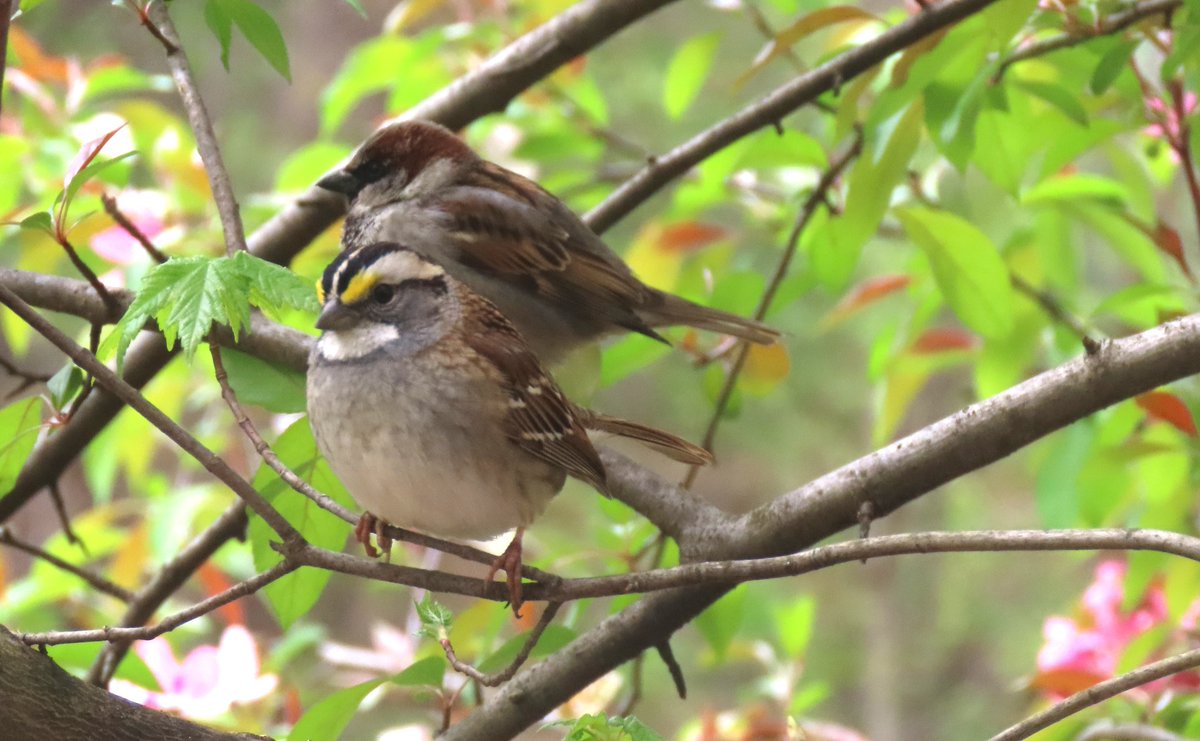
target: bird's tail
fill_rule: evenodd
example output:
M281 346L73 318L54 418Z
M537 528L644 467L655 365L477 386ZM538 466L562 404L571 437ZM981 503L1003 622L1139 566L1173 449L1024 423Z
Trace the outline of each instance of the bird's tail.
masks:
M772 345L781 338L778 331L760 322L730 313L702 306L677 296L657 291L655 298L646 306L639 309L639 313L650 327L659 327L681 325L732 335L759 345Z
M656 451L674 460L693 465L704 465L713 462L713 455L706 450L670 433L638 423L612 417L587 410L580 410L580 421L585 429L607 433L637 441Z

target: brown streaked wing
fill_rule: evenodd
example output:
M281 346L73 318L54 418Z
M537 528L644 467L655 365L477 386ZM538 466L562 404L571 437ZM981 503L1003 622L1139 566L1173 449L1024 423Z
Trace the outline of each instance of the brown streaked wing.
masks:
M461 290L459 299L468 305L465 337L468 345L496 367L504 379L509 405L506 421L508 438L522 449L588 483L607 496L606 475L599 457L575 414L574 408L542 366L518 332L493 304L478 295Z

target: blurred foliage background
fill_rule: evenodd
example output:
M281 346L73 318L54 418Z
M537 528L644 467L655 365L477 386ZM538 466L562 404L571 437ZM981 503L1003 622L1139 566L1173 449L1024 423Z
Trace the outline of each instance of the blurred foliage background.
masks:
M1166 32L1161 17L1001 69L1000 60L1030 40L1088 28L1125 4L1004 0L804 109L714 155L605 234L647 282L731 311L753 312L803 201L830 162L862 132L864 147L809 227L767 320L787 334L781 347L753 352L716 437L717 465L698 476L695 491L730 511L745 511L923 425L1081 353L1080 336L1046 305L1077 319L1093 339L1130 334L1194 309L1198 194L1190 191L1200 6L1185 2ZM991 734L1082 679L1037 659L1047 616L1072 615L1082 631L1095 625L1079 601L1096 562L1084 553L927 555L847 565L795 579L742 585L672 641L690 683L689 699L680 702L657 656L605 678L560 714L631 714L666 738L787 738L790 717L817 738L956 739ZM202 3L170 3L217 130L249 232L314 182L386 118L402 112L570 3L559 0L429 0L298 3L261 0L287 46L260 54L238 26L224 67ZM799 74L915 12L896 3L870 2L831 15L817 1L720 0L669 5L462 132L486 156L533 177L583 213L647 161ZM82 188L73 215L99 210L71 230L83 260L111 285L135 288L151 263L99 209L99 194L109 192L169 256L221 254L219 222L160 48L124 6L49 0L27 5L11 31L0 145L0 210L10 222L51 207L70 163L84 144L125 123L103 150L105 158L137 150ZM417 634L421 621L410 590L337 576L284 586L182 627L165 638L180 658L245 624L273 689L252 702L188 713L231 728L284 735L308 711L308 731L347 722L344 738L426 738L452 695L455 713L469 713L476 691L445 670L437 643ZM873 533L943 529L1138 526L1195 532L1197 384L1192 380L1109 409L873 524ZM68 543L42 498L6 524L24 537L133 589L233 499L128 409L89 448L61 482L73 525L87 550ZM639 337L618 339L569 363L559 378L580 402L701 439L733 356L720 338L676 330L673 351ZM527 558L562 575L591 575L647 566L653 526L573 481L528 534ZM122 606L45 563L0 549L0 623L28 631L113 624ZM1161 555L1135 554L1120 575L1118 612L1161 594L1153 625L1112 649L1123 668L1183 644L1200 568ZM247 474L258 462L222 404L205 353L177 359L147 387L148 397ZM232 376L287 460L311 458L300 380L229 352ZM492 669L523 629L501 606L447 597L457 653ZM1200 735L1196 698L1177 687L1117 701L1039 737L1070 738L1096 717L1129 717ZM8 488L35 437L70 400L38 384L5 407L0 481ZM252 544L226 546L170 604L178 608L253 572L266 540L251 526ZM61 249L41 231L9 227L4 233L3 265L77 278ZM20 368L51 376L63 360L8 311L1 314L5 352ZM635 598L570 604L542 646L550 650ZM117 673L122 681L162 694L163 655L140 649ZM338 249L333 227L290 266L312 282ZM83 672L99 646L52 647L57 662ZM434 555L397 548L397 561L438 566ZM283 311L280 319L311 333L312 314ZM643 463L675 479L685 471L647 456ZM55 317L85 342L83 321ZM641 701L625 704L642 672ZM559 727L529 737L561 738Z

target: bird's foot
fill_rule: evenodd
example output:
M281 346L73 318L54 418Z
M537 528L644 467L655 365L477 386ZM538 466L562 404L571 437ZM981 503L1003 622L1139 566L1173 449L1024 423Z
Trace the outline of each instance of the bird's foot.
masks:
M509 601L515 616L520 619L520 609L523 603L522 594L522 540L524 528L518 528L513 539L502 554L498 556L491 566L485 580L491 583L497 571L503 569L506 574L506 580L509 592Z
M385 532L388 523L378 518L370 512L364 512L355 527L354 532L356 541L362 544L366 553L369 558L376 558L383 554L385 561L390 561L391 546L393 541ZM371 542L372 535L376 536L374 541L379 545L378 550Z

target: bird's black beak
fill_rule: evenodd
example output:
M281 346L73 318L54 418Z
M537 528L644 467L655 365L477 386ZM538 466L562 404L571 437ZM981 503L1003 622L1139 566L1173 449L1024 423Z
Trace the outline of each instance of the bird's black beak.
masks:
M332 331L348 329L358 322L358 316L338 300L331 300L323 308L316 322L316 328L325 331Z
M324 177L317 182L318 187L334 192L344 194L347 198L352 199L357 195L362 186L358 178L346 170L339 170Z

